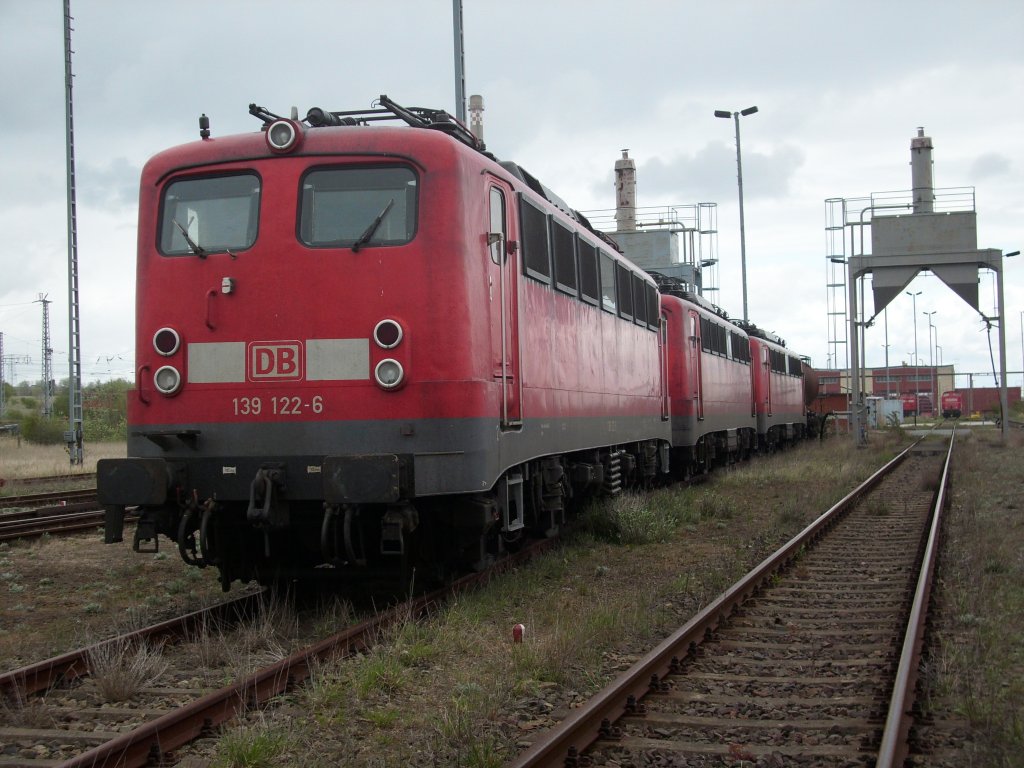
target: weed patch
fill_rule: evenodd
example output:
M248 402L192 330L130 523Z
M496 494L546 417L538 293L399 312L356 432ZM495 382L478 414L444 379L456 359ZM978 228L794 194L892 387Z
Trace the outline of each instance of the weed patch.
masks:
M119 638L94 647L88 654L87 662L91 677L104 699L110 702L118 702L130 699L145 687L153 684L167 669L167 663L162 657L162 646L152 647L146 642L134 644Z

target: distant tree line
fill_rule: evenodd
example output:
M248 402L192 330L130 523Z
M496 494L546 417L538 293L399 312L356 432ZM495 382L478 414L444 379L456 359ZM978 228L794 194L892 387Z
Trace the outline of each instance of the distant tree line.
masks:
M54 387L51 403L51 413L48 417L43 414L44 402L43 382L22 382L16 387L4 382L4 413L0 415L0 423L16 423L20 425L22 439L41 444L58 444L64 442L64 434L68 429L69 387L66 379ZM88 442L126 441L126 395L132 384L123 379L87 384L82 393L84 438Z

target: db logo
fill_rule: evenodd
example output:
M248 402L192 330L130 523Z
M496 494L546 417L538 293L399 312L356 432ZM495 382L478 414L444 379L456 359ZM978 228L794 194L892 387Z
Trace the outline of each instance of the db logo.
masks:
M298 380L302 379L302 344L297 341L280 341L278 342L251 342L248 346L248 380Z

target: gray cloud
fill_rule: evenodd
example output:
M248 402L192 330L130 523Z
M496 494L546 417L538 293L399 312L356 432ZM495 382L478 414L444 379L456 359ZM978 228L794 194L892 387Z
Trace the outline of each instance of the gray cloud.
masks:
M737 195L737 170L735 148L713 141L694 154L678 156L667 160L660 157L637 161L638 204L642 206L655 205L665 201L679 203L732 201ZM743 150L742 157L745 200L763 198L784 198L790 191L791 181L804 162L804 153L793 145L783 145L771 153ZM593 194L606 195L614 181L614 172L608 172L600 183L593 186Z
M970 166L970 178L979 180L1007 175L1012 172L1012 160L1004 154L990 152L978 156Z

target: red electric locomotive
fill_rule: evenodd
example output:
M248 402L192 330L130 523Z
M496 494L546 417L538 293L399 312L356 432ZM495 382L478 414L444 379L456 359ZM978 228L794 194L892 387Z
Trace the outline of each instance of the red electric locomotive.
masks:
M963 397L962 393L955 391L947 391L942 393L941 398L941 409L943 418L960 418L963 411Z
M672 431L672 470L678 475L706 472L712 465L744 457L757 448L757 423L752 384L750 341L746 333L726 318L713 306L694 294L679 291L670 280L656 274L662 294L662 312L666 322L669 342L667 359Z
M805 371L810 368L798 357L785 348L785 344L779 337L748 324L753 365L754 398L756 406L759 447L763 450L772 450L778 446L804 437L807 425L807 406L816 394L816 385L805 386Z
M919 399L916 394L910 393L912 394L904 394L901 396L901 400L904 416L906 418L916 416L918 411L919 403Z
M526 532L553 533L571 499L653 478L667 467L671 430L667 412L657 290L653 281L536 179L512 163L498 163L464 127L442 111L401 107L382 95L379 108L350 112L311 110L304 121L280 118L254 105L249 110L265 123L259 133L213 138L201 118L201 140L157 154L144 168L140 185L136 317L136 384L129 396L128 458L99 462L97 491L107 510L106 541L120 541L125 505L140 507L134 549L153 552L164 533L192 565L217 567L225 590L233 580L271 582L314 573L350 581L483 565Z

